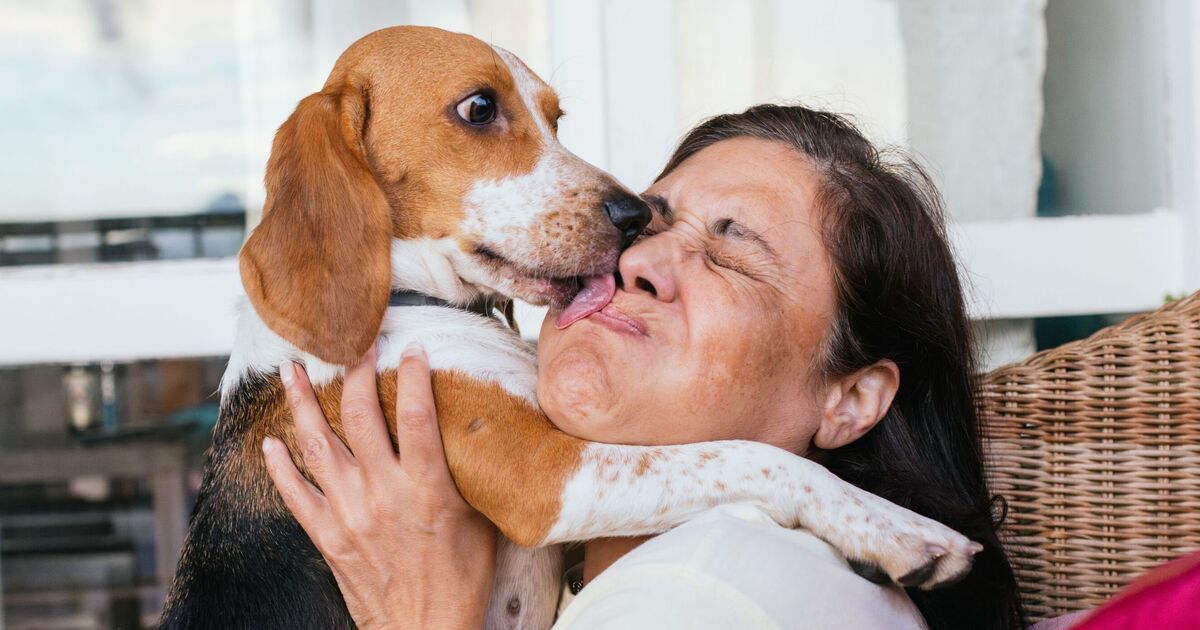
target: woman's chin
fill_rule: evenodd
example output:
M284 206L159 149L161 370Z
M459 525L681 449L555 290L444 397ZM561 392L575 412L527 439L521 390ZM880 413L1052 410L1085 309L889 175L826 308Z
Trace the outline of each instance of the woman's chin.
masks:
M572 436L593 441L605 441L604 436L611 433L615 427L618 408L617 393L626 390L618 383L613 383L603 357L597 352L589 348L571 346L547 358L544 346L539 369L538 392L539 404L550 420L562 431Z
M618 442L614 425L608 417L593 407L585 405L566 405L562 406L552 404L543 408L551 422L561 431L566 434L579 439L593 442L610 443Z

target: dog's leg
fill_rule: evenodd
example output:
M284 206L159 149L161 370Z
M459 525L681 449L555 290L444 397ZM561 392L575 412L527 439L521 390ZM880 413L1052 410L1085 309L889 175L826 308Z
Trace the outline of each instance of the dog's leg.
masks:
M451 372L433 373L439 420L451 472L463 496L519 545L536 546L608 536L626 536L662 533L714 505L740 502L756 504L785 527L803 526L841 551L859 572L870 578L929 588L951 581L968 572L978 546L949 528L846 483L818 464L766 444L735 441L660 447L638 447L588 443L561 433L534 407L507 394L498 386Z
M729 441L662 447L636 447L590 443L583 452L582 463L563 488L559 517L546 535L544 543L584 540L601 536L630 536L654 534L670 529L717 504L752 503L785 527L804 527L840 550L857 571L870 579L931 588L960 579L971 567L973 556L981 547L949 528L845 482L820 465L775 447L755 442Z
M496 564L496 576L485 624L486 630L545 630L553 625L562 584L563 568L563 551L561 545L550 545L538 548L529 548L517 546L501 534L498 541Z

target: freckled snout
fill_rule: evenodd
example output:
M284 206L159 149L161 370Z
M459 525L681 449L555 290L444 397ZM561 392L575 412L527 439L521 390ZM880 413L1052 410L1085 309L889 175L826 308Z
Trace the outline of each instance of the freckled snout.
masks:
M650 221L651 217L651 212L647 204L638 197L624 193L606 199L603 203L604 209L610 221L616 228L620 236L621 249L628 247L638 236Z

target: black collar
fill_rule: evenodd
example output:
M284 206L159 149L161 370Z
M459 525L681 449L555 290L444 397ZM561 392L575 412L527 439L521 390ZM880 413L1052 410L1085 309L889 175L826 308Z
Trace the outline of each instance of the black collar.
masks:
M426 295L417 291L405 290L395 290L390 293L389 302L389 307L404 306L437 306L453 308L485 316L490 318L495 316L493 310L498 306L492 297L482 297L466 305L459 305L451 303L446 300Z

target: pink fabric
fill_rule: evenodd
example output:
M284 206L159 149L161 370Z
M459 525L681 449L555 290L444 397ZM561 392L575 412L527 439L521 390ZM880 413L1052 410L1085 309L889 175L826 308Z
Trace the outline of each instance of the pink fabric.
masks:
M1200 630L1200 551L1160 566L1134 581L1103 606L1084 619L1074 630L1156 630L1160 629L1183 630Z

